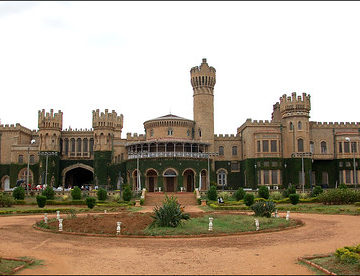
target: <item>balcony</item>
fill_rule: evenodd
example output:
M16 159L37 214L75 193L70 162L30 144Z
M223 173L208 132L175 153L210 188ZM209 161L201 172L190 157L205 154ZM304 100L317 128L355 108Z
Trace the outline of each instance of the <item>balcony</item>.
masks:
M197 153L191 152L140 152L138 153L129 153L128 155L128 159L135 159L140 158L138 159L147 158L161 158L168 157L172 158L176 157L185 158L197 158L204 159L208 158L208 153L201 153L195 152Z

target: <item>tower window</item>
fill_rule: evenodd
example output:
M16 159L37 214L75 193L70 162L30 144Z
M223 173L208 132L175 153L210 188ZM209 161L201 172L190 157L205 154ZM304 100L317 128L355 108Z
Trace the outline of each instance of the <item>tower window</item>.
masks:
M271 152L277 152L277 140L271 140Z
M150 131L150 135L152 138L154 134L154 130L152 128Z
M173 135L173 129L169 128L168 131L168 135L171 136Z
M290 122L290 130L293 130L293 124L294 123Z
M269 152L269 140L263 140L263 152Z
M342 153L342 142L337 143L339 144L339 153Z
M187 136L190 136L190 130L187 130Z
M237 155L237 146L233 146L232 149L232 155L235 156Z
M222 156L224 155L224 147L223 146L219 146L219 155Z
M327 152L327 148L326 143L327 142L323 141L321 143L321 153L326 153Z
M345 153L349 153L350 151L350 143L348 142L344 142L344 151Z
M21 164L24 162L23 157L23 155L19 155L18 158L18 163Z
M199 133L199 137L203 136L202 135L201 129L199 127L198 131Z
M299 138L301 139L298 139L298 152L304 152L304 146L303 139Z
M302 124L300 120L298 123L298 130L301 130L302 128Z
M310 141L310 152L313 153L314 153L314 142L312 141Z

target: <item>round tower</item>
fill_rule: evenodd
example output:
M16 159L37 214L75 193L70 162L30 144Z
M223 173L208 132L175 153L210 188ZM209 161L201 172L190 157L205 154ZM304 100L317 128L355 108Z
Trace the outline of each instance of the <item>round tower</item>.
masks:
M208 65L206 59L204 58L200 66L193 67L190 71L191 77L191 83L194 91L193 96L193 110L195 125L194 134L194 139L202 141L210 144L209 149L210 152L214 151L214 88L216 81L216 69Z

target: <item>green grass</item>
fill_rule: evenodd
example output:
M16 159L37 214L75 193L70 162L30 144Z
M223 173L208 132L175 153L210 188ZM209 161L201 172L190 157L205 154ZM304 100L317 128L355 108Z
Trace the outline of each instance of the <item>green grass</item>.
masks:
M329 256L331 257L327 257L312 259L311 262L315 263L330 271L335 273L339 275L360 275L360 264L353 264L340 262L336 260L335 256Z
M42 265L42 261L40 260L36 260L26 257L15 258L17 259L28 260L33 260L35 261L31 264L28 263L24 261L20 261L10 260L1 259L0 266L0 275L10 275L12 274L12 270L22 265L25 265L23 269L28 267L31 268L37 265Z
M176 228L168 227L155 227L151 228L149 227L143 232L147 235L192 235L214 233L231 233L240 232L255 231L254 217L245 215L228 215L215 214L211 215L206 215L203 217L193 218L187 221L184 221L182 225ZM258 218L260 225L260 230L273 228L286 227L297 223L293 221L287 221L283 218ZM208 231L209 220L209 216L214 217L213 224L213 232Z

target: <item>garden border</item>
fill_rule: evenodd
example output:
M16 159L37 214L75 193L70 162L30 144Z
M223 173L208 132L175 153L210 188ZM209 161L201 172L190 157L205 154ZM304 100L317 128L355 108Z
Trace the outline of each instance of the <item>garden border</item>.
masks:
M308 261L314 259L319 258L323 258L332 256L334 254L323 254L325 255L321 255L306 257L298 257L298 261L303 262L315 268L328 275L337 275L337 274L328 270L321 266L310 261Z
M28 260L15 258L1 257L0 256L0 260L3 260L18 261L24 262L30 265L35 262L33 261L35 260ZM13 270L12 268L11 274L13 274L20 270L26 266L26 264L19 266L14 268ZM8 275L6 274L0 274L3 275Z
M211 233L207 234L191 235L169 235L161 236L131 235L127 235L119 234L121 235L102 234L86 233L74 232L60 231L38 227L35 222L32 227L37 230L50 233L61 234L71 235L86 236L92 237L121 238L197 238L218 237L231 236L246 235L277 232L283 231L290 230L304 226L306 224L302 220L298 219L290 219L297 222L297 225L291 226L284 228L278 228L268 229L256 231L238 232L230 233L219 233L215 234Z

